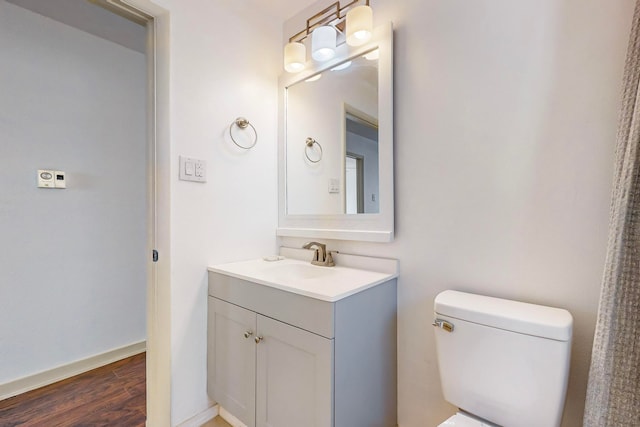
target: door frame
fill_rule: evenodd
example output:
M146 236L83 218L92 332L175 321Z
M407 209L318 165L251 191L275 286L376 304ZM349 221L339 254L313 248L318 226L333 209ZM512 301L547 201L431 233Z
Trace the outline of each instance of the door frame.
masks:
M122 0L125 4L152 17L147 26L148 46L152 47L148 56L148 82L150 101L148 110L149 118L149 152L148 167L150 172L149 187L150 200L149 219L149 252L147 294L147 415L146 426L171 426L171 324L170 311L171 301L170 264L170 192L169 77L169 13L148 0ZM151 252L154 248L159 254L158 262L151 262Z
M365 213L364 210L364 158L362 155L354 153L347 151L345 155L345 166L346 164L346 159L349 158L356 160L356 213L359 214ZM346 202L347 192L345 188L345 207L347 206L347 200ZM346 188L346 173L345 171L345 186Z
M170 231L170 158L169 54L169 12L148 0L88 0L104 6L136 21L147 20L147 79L148 97L147 120L147 192L148 196L147 213L147 248L148 252L146 306L147 318L146 389L147 409L146 425L156 427L171 426L171 334ZM152 250L158 250L158 262L152 262Z

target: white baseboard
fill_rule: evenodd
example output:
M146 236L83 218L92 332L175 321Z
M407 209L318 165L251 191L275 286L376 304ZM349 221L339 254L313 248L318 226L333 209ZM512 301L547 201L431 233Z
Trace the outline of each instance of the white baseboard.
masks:
M231 414L222 407L219 408L220 415L223 419L233 427L248 427L238 419Z
M201 412L181 423L176 427L199 427L216 417L219 413L219 406L220 405L216 404Z
M0 401L74 376L108 364L146 351L146 340L136 343L112 350L45 371L17 379L0 385Z
M179 424L177 427L199 427L219 415L222 418L233 427L248 427L218 404L215 405L189 419Z

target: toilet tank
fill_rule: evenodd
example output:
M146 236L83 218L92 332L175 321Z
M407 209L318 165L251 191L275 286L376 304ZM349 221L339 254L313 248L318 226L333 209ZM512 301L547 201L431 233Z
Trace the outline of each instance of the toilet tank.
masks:
M434 325L441 384L445 399L462 410L498 425L512 427L556 427L560 425L566 392L569 368L573 318L567 310L447 290L439 294L434 302L435 320Z

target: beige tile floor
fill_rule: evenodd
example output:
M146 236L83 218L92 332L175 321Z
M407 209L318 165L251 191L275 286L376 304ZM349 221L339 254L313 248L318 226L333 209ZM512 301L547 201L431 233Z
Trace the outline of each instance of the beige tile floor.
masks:
M230 423L229 425L224 419L222 419L219 415L212 420L202 425L201 427L231 427Z

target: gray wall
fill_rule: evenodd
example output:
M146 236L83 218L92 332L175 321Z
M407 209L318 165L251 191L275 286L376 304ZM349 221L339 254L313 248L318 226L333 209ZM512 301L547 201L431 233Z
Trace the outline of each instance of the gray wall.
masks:
M145 215L146 193L145 121L146 117L145 56L0 0L0 181L0 314L0 383L6 382L145 339L146 245ZM67 190L40 189L36 187L36 170L44 168L67 171Z
M364 169L363 173L364 175L364 213L379 213L379 182L378 147L378 141L370 139L355 133L347 132L347 145L346 150L351 153L359 155L363 157ZM374 194L375 200L371 199Z

